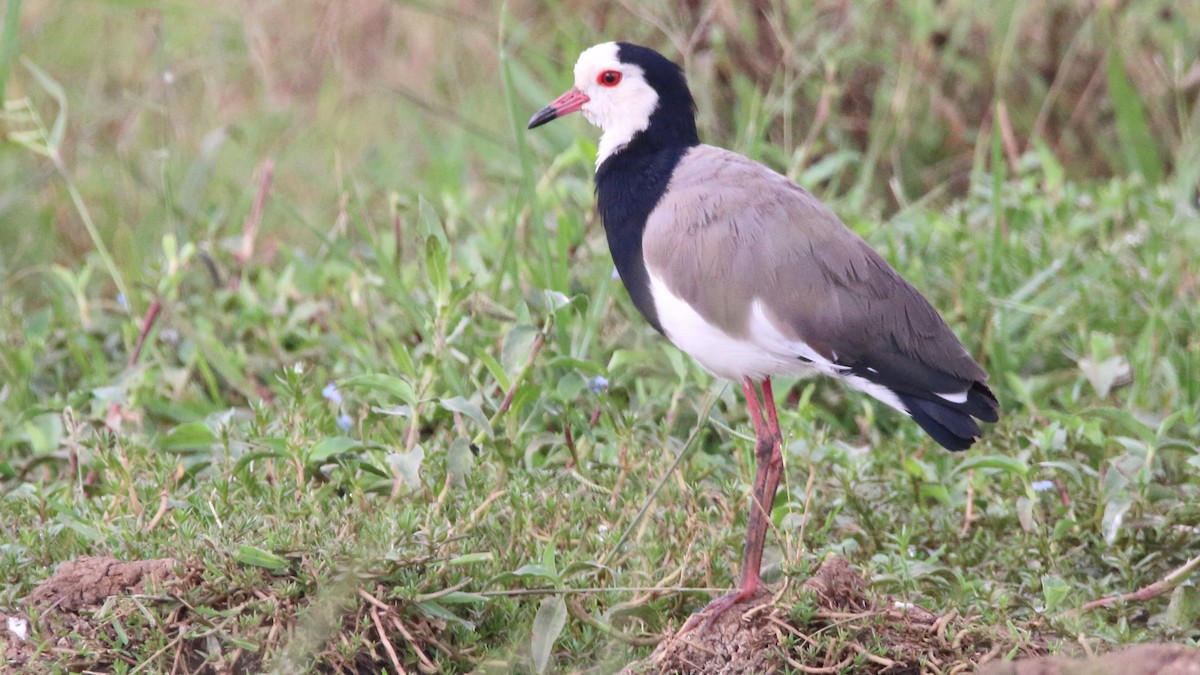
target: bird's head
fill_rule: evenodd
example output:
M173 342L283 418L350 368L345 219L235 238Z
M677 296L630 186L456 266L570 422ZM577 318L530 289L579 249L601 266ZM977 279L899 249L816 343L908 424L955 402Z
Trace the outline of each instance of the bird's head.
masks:
M579 110L588 121L603 130L597 163L628 145L633 138L643 132L658 145L693 145L697 143L694 102L680 67L652 49L622 42L607 42L591 47L580 54L574 69L574 86L532 117L527 126L531 129Z

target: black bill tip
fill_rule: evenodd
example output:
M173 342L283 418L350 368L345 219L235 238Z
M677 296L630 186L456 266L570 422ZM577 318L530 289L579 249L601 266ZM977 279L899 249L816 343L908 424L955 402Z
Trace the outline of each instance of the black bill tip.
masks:
M558 117L558 111L551 105L540 110L531 117L527 125L527 129L532 129L550 122Z

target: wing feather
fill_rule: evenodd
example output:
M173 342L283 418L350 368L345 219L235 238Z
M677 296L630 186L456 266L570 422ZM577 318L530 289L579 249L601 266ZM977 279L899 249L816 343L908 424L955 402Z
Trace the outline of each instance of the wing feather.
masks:
M795 183L757 163L729 151L702 145L692 149L678 164L666 193L648 220L643 239L645 261L679 297L683 298L703 317L732 336L746 336L751 306L760 300L773 324L787 337L808 346L846 371L909 399L921 400L919 420L926 419L955 435L979 433L970 415L990 422L998 419L998 404L984 383L987 377L936 310L878 254L816 198Z

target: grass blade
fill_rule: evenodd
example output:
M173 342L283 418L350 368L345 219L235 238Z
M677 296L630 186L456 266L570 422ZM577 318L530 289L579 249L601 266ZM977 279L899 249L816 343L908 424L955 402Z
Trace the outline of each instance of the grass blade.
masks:
M1146 118L1145 108L1136 90L1130 82L1130 77L1115 41L1108 50L1107 75L1109 94L1116 118L1116 127L1126 168L1130 174L1139 173L1150 183L1161 183L1163 176L1163 164Z
M17 55L19 46L17 34L21 9L23 4L23 0L9 0L6 4L3 31L3 39L0 43L0 106L7 99L6 92L7 83L11 70L11 66Z

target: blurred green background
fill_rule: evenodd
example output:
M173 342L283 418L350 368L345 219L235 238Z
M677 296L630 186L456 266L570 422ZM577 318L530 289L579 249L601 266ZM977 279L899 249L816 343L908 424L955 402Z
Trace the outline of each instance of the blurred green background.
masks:
M651 45L681 59L697 92L704 138L765 160L794 176L819 164L815 189L856 209L884 215L930 194L946 199L966 192L970 171L986 162L998 109L1007 161L1044 144L1071 178L1093 179L1139 171L1151 182L1173 175L1183 201L1197 177L1197 8L1194 3L970 2L664 3L423 3L352 0L348 2L26 2L6 43L7 99L28 97L47 125L60 111L25 63L35 64L67 92L66 128L59 153L118 262L136 272L163 232L213 244L235 232L255 193L255 166L270 157L277 167L263 229L266 241L308 243L334 225L349 196L359 214L386 222L392 192L405 204L420 194L438 202L449 191L464 210L478 210L521 183L520 153L528 143L544 157L583 132L583 121L560 124L528 138L517 130L527 115L568 85L575 55L593 43L619 38ZM9 142L0 156L0 245L10 275L31 264L75 259L93 248L52 167Z

